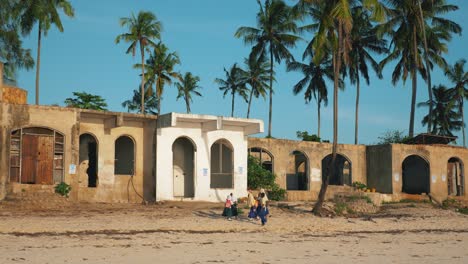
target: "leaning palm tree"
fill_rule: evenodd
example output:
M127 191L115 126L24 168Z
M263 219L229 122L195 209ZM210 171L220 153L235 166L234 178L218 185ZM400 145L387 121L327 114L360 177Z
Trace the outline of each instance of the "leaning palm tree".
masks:
M176 99L183 98L186 104L186 109L187 113L191 113L191 109L190 105L193 100L192 99L192 95L200 96L201 98L202 94L196 90L202 88L197 84L200 80L199 76L194 76L191 72L186 72L181 81L175 84L178 90L178 94Z
M36 91L35 105L39 104L39 86L40 66L41 60L40 56L41 52L41 39L43 34L45 36L53 23L61 33L64 29L60 18L59 11L60 9L67 17L74 17L74 10L69 1L67 0L24 0L22 1L18 1L16 9L19 13L18 16L20 20L21 29L23 34L26 35L30 33L37 22L38 26L38 40L36 66Z
M434 106L434 111L431 116L429 114L423 117L422 124L426 126L429 121L431 121L433 125L432 128L431 133L436 135L449 136L453 136L453 131L458 131L462 128L463 124L461 120L461 114L456 111L458 102L453 100L451 91L444 86L441 85L433 87L433 102L426 101L418 104L418 107L424 106L425 107L432 105ZM429 120L430 117L433 120Z
M279 63L284 60L288 62L294 60L293 56L287 48L294 48L299 37L294 35L297 31L297 27L294 15L291 8L281 0L266 0L264 5L258 0L257 1L260 7L257 17L257 27L240 27L235 34L235 37L243 39L245 43L253 45L252 52L254 56L259 57L268 54L270 62L270 76L269 99L269 112L268 137L272 137L272 118L273 96L273 84L274 62Z
M225 68L224 70L225 74L225 79L216 78L215 81L219 86L219 88L223 93L223 97L230 93L232 97L231 113L231 117L235 116L234 115L234 111L235 99L236 94L240 95L247 103L247 89L244 82L242 81L240 69L238 67L235 63L228 72Z
M466 147L465 125L464 116L464 99L468 99L468 87L467 89L468 81L468 72L465 71L464 68L466 61L465 59L460 59L452 66L450 66L446 69L445 74L450 81L455 85L451 88L449 90L453 101L457 102L458 111L461 115L462 123L461 129L462 127L463 141L463 146Z
M180 74L174 70L174 67L179 64L180 64L180 60L176 52L168 52L167 46L160 42L155 46L152 54L150 56L146 61L147 70L145 73L145 78L149 85L151 86L155 85L156 95L158 99L158 113L161 114L161 103L162 97L164 90L165 84L171 85L173 80L180 80L181 78ZM144 66L141 64L136 64L134 68L141 68Z
M247 58L246 57L245 62L246 70L241 69L241 77L244 82L250 86L250 92L248 102L247 115L245 116L249 119L251 106L253 95L256 99L260 96L265 97L268 89L269 73L270 64L266 60L266 56L261 56L258 58L252 55Z
M141 67L142 71L141 78L142 78L141 85L141 113L145 113L144 106L145 108L144 98L145 88L145 50L149 44L151 46L157 46L152 39L160 39L160 33L162 29L161 23L152 12L144 11L140 11L136 17L132 12L131 17L125 17L120 19L120 26L128 28L128 32L118 35L115 40L117 45L122 40L131 44L130 45L125 53L131 53L135 57L137 45L139 45L141 56Z
M375 29L370 20L368 12L361 7L357 7L352 10L353 20L353 27L351 31L351 50L349 54L349 63L346 68L349 73L349 78L352 84L356 85L355 121L355 140L354 144L358 144L358 130L359 110L360 88L360 80L362 75L368 86L370 83L368 63L376 73L379 78L382 78L378 63L373 57L371 53L382 54L388 51L386 41L378 37Z
M294 85L293 90L294 95L297 95L305 89L304 93L304 97L306 104L310 103L313 96L317 102L317 135L320 139L321 109L322 101L326 107L328 104L328 90L326 84L326 79L333 80L333 68L330 56L325 58L318 65L314 63L312 57L310 57L310 62L307 64L299 62L290 62L287 66L287 71L297 71L302 73L304 77L296 84Z
M153 88L152 87L145 84L146 88L144 94L145 99L144 101L145 107L143 108L145 112L142 112L145 114L150 114L155 115L158 113L154 110L157 110L157 107L158 101L153 91L147 91ZM128 113L129 112L133 112L142 113L141 111L142 110L141 103L141 92L139 89L135 89L134 91L133 89L133 95L131 99L127 100L122 103L122 107L127 108Z
M394 0L388 2L390 6L390 19L385 23L379 27L380 32L389 35L391 42L391 51L387 57L381 62L381 68L393 60L398 60L396 65L392 74L392 83L395 85L401 78L404 82L409 74L412 80L412 92L409 131L410 138L414 135L414 120L417 89L417 76L418 72L427 81L427 67L432 68L435 63L441 68L445 68L446 63L441 54L447 52L447 47L446 43L451 39L451 33L461 33L461 26L448 19L439 16L458 9L458 7L451 5L447 5L445 0L438 0L424 1L421 6L424 13L424 21L420 20L419 0ZM426 53L428 58L428 62L425 67L422 62L423 31L426 36L428 49Z

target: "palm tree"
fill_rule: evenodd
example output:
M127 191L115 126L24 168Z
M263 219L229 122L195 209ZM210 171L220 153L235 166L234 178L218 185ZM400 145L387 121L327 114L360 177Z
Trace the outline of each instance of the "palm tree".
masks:
M266 60L266 56L261 56L258 58L252 55L247 58L246 57L245 62L246 70L240 69L241 73L241 77L243 81L250 86L250 92L248 102L247 114L246 116L248 119L250 115L251 103L254 95L256 99L260 96L265 98L268 86L270 64Z
M295 7L298 12L310 17L314 23L304 27L305 29L314 31L314 36L309 46L314 54L313 60L317 64L325 57L327 53L331 52L333 69L334 88L333 93L333 133L332 156L330 169L323 179L317 202L315 204L313 210L314 214L321 215L322 207L324 201L329 179L334 172L336 161L337 152L338 116L338 92L340 80L340 75L342 72L342 64L348 65L349 59L349 54L351 47L351 40L350 36L353 25L351 10L360 2L356 0L331 0L327 1L315 0L300 0ZM372 18L378 20L383 19L384 12L382 12L383 8L377 0L361 0L366 7L372 8Z
M461 115L460 113L456 111L458 101L453 101L453 95L449 89L442 85L437 86L433 87L433 102L428 101L418 104L418 107L425 106L434 105L434 110L432 116L428 115L425 116L422 121L423 125L427 125L430 120L433 124L431 132L433 134L445 136L453 136L452 131L459 131L463 125L462 121L460 121ZM432 118L432 120L428 119Z
M191 113L190 103L193 101L192 98L192 94L196 95L201 97L202 95L197 89L201 88L198 84L199 80L201 79L197 76L193 76L191 72L187 72L183 77L180 83L179 82L175 84L178 90L177 101L179 98L183 98L186 104L186 107L187 113Z
M449 91L453 100L457 102L458 110L461 116L462 122L462 127L461 125L463 136L463 146L466 147L465 125L464 116L464 99L468 98L468 87L467 89L468 81L468 72L465 72L464 67L466 60L464 59L460 59L452 66L450 66L446 69L445 74L450 81L454 84L454 87L450 88Z
M152 39L160 39L160 33L162 29L161 23L152 12L146 11L140 11L136 17L132 12L131 17L125 17L120 19L120 26L128 28L128 33L124 33L117 36L115 40L117 45L122 40L131 44L125 53L131 53L135 56L137 45L139 45L141 56L141 67L142 71L141 78L142 78L141 85L141 102L140 104L141 108L140 113L146 113L144 109L145 105L144 101L145 83L145 50L148 45L156 46Z
M175 52L168 53L168 49L167 46L160 42L155 46L153 53L146 61L147 70L145 73L145 78L150 86L155 85L156 91L156 96L158 100L158 113L161 114L161 103L162 97L164 90L164 86L167 84L171 85L173 79L181 80L180 74L174 70L175 65L180 64L180 60L178 56ZM141 64L136 64L134 68L141 68L144 66Z
M268 133L267 137L271 137L272 124L273 84L274 62L280 63L283 60L290 61L294 60L293 56L287 48L294 48L295 44L299 37L294 35L297 31L297 27L292 9L281 0L266 0L264 5L258 0L257 1L260 7L257 17L257 28L253 27L240 27L235 34L235 37L240 38L242 37L245 43L253 45L252 54L257 57L265 55L269 53L270 61L270 76L269 99L269 118Z
M287 66L287 71L297 71L302 73L304 77L293 87L294 96L300 93L305 89L304 93L304 97L306 104L311 102L313 96L317 102L317 114L318 116L317 135L320 139L320 124L321 116L320 112L322 101L326 107L328 104L328 91L325 79L333 80L333 68L330 56L321 62L318 65L313 62L312 56L310 56L310 62L307 64L299 62L290 62Z
M153 88L152 87L145 84L146 88L144 92L144 96L145 98L144 103L145 105L143 109L141 106L141 92L138 88L134 90L133 91L133 96L131 100L127 100L122 103L122 107L127 108L128 112L133 112L142 113L141 110L144 109L144 114L149 114L156 115L157 113L155 110L157 109L158 99L157 101L156 94L152 91L147 91Z
M420 20L419 0L395 0L389 1L390 7L390 19L384 24L380 26L380 31L390 36L392 49L390 53L381 63L381 68L393 60L398 60L397 64L392 74L392 82L394 85L401 79L406 80L409 72L412 80L412 93L410 117L409 132L411 138L414 134L414 119L417 88L417 72L427 81L427 66L424 67L421 56L422 52L423 40L422 31L426 35L428 47L427 53L429 68L433 68L433 64L437 64L440 68L445 68L445 60L440 56L448 50L445 42L451 40L451 33L461 33L461 27L452 21L438 16L458 9L458 7L451 5L447 5L445 0L438 0L424 1L421 6L424 13L424 21Z
M370 20L369 15L362 7L357 7L352 10L353 20L353 27L351 31L351 50L349 56L349 63L347 66L351 83L356 85L355 123L355 144L358 144L358 130L359 110L360 88L360 78L362 75L368 86L370 82L368 67L368 63L372 67L377 74L379 78L382 78L381 72L378 64L371 54L371 52L378 54L384 53L388 51L386 47L386 41L378 37L377 33Z
M74 10L69 1L67 0L24 0L19 2L18 0L16 8L19 12L18 16L20 20L21 29L23 34L26 35L30 33L37 22L38 26L38 41L36 65L36 93L35 104L39 105L39 85L40 65L41 61L40 57L41 47L41 40L42 34L45 36L53 23L61 33L64 29L59 14L60 9L67 17L74 17Z
M226 76L224 80L222 79L216 78L215 81L219 86L219 88L223 93L224 98L229 92L232 96L232 104L231 117L235 116L234 115L234 111L235 95L238 94L247 102L247 89L245 85L241 78L241 73L236 63L235 63L228 72L224 67L224 71Z

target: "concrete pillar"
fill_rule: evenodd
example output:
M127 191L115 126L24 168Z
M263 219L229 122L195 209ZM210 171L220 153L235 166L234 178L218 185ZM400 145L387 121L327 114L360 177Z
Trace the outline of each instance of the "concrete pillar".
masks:
M3 84L3 72L4 66L2 62L0 62L0 102L4 101L3 100L3 88L2 90Z
M4 199L6 197L7 191L6 187L7 183L8 172L9 166L7 149L7 132L6 134L7 129L6 129L2 126L0 126L0 201Z

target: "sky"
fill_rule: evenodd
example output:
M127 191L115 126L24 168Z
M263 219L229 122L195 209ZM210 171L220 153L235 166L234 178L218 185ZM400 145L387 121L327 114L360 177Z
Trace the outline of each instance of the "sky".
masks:
M192 106L192 113L231 116L231 97L224 98L214 80L225 76L223 69L228 69L235 63L243 66L244 58L248 56L251 47L244 45L243 41L233 36L240 26L254 26L258 5L255 0L137 0L110 0L86 1L70 0L75 12L75 18L69 18L62 14L64 32L60 32L53 26L42 40L40 74L40 105L58 104L63 106L65 98L72 97L73 92L85 92L102 96L107 101L109 111L127 111L120 103L132 97L134 89L139 89L140 80L139 71L132 68L135 63L141 63L141 57L125 53L129 45L123 42L115 44L116 36L128 31L119 25L119 19L143 10L153 12L164 27L160 38L170 49L179 55L182 64L175 69L183 73L190 71L201 78L200 84L203 97L195 97ZM359 144L376 144L385 131L394 130L408 132L411 94L411 79L392 86L391 79L392 63L383 72L384 79L380 80L372 73L370 86L362 82L359 113ZM292 88L302 77L300 73L286 72L286 65L275 64L276 80L274 84L272 136L276 138L297 139L295 131L307 131L311 134L317 134L317 106L315 101L305 105L303 94L293 95ZM354 120L356 89L347 80L345 90L339 92L338 143L354 144ZM445 57L449 64L454 64L458 59L467 58L468 33L463 32L461 36L455 34L448 46L449 50ZM185 102L176 99L178 90L173 86L166 86L161 107L161 113L176 112L186 113ZM332 119L333 111L332 92L333 84L329 82L329 105L321 110L321 138L331 141L333 129ZM17 85L28 91L28 103L33 104L35 99L35 68L29 71L20 70L17 75ZM263 120L266 132L255 136L265 137L268 126L269 100L260 98L253 101L250 117ZM461 25L463 29L468 30L468 0L448 0L448 3L458 5L460 9L445 16ZM30 48L35 59L37 47L37 26L29 36L24 37L24 48ZM432 84L452 86L439 68L432 71ZM416 108L415 133L422 133L427 130L421 124L421 120L428 110L424 108ZM418 78L417 103L428 99L426 82ZM246 117L247 104L237 96L234 117ZM296 59L300 60L303 49L312 35L302 35L303 39L292 52ZM461 133L456 133L459 138L456 143L461 144ZM289 4L294 4L294 0L285 0Z

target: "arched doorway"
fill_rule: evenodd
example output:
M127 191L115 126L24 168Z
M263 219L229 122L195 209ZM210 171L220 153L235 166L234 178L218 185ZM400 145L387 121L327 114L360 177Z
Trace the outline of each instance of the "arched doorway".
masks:
M447 169L447 179L448 191L448 195L455 196L463 196L464 194L464 166L462 162L459 158L453 157L448 160Z
M225 189L229 189L234 188L234 149L231 143L225 139L221 139L212 144L210 151L211 170L210 177L210 188L216 189L218 188Z
M286 175L286 184L287 190L309 190L309 170L308 172L309 165L309 161L306 155L302 152L296 150L291 153L291 157L288 168L288 172Z
M88 133L84 134L80 135L79 142L79 162L80 166L84 166L88 168L86 168L86 173L88 176L88 182L87 187L96 187L98 182L98 144L95 137Z
M352 186L352 165L349 159L344 156L340 154L337 154L335 163L334 172L329 179L329 185L345 185ZM328 154L325 158L322 159L322 181L330 169L332 158L332 154Z
M131 137L124 135L116 139L115 144L115 152L114 175L133 175L135 171L135 145L134 141Z
M64 171L64 159L65 139L63 134L53 129L42 127L28 127L12 131L10 135L10 181L26 184L36 184L51 185L63 181Z
M258 159L263 168L273 173L273 155L267 150L263 148L257 147L252 147L254 148L249 148L248 151L249 155L250 155Z
M174 197L194 197L194 169L195 147L191 140L185 137L181 137L174 141L172 148L173 156L173 186Z
M426 160L421 157L417 155L410 155L403 161L402 166L402 192L410 194L417 194L430 193L430 173L429 164Z

